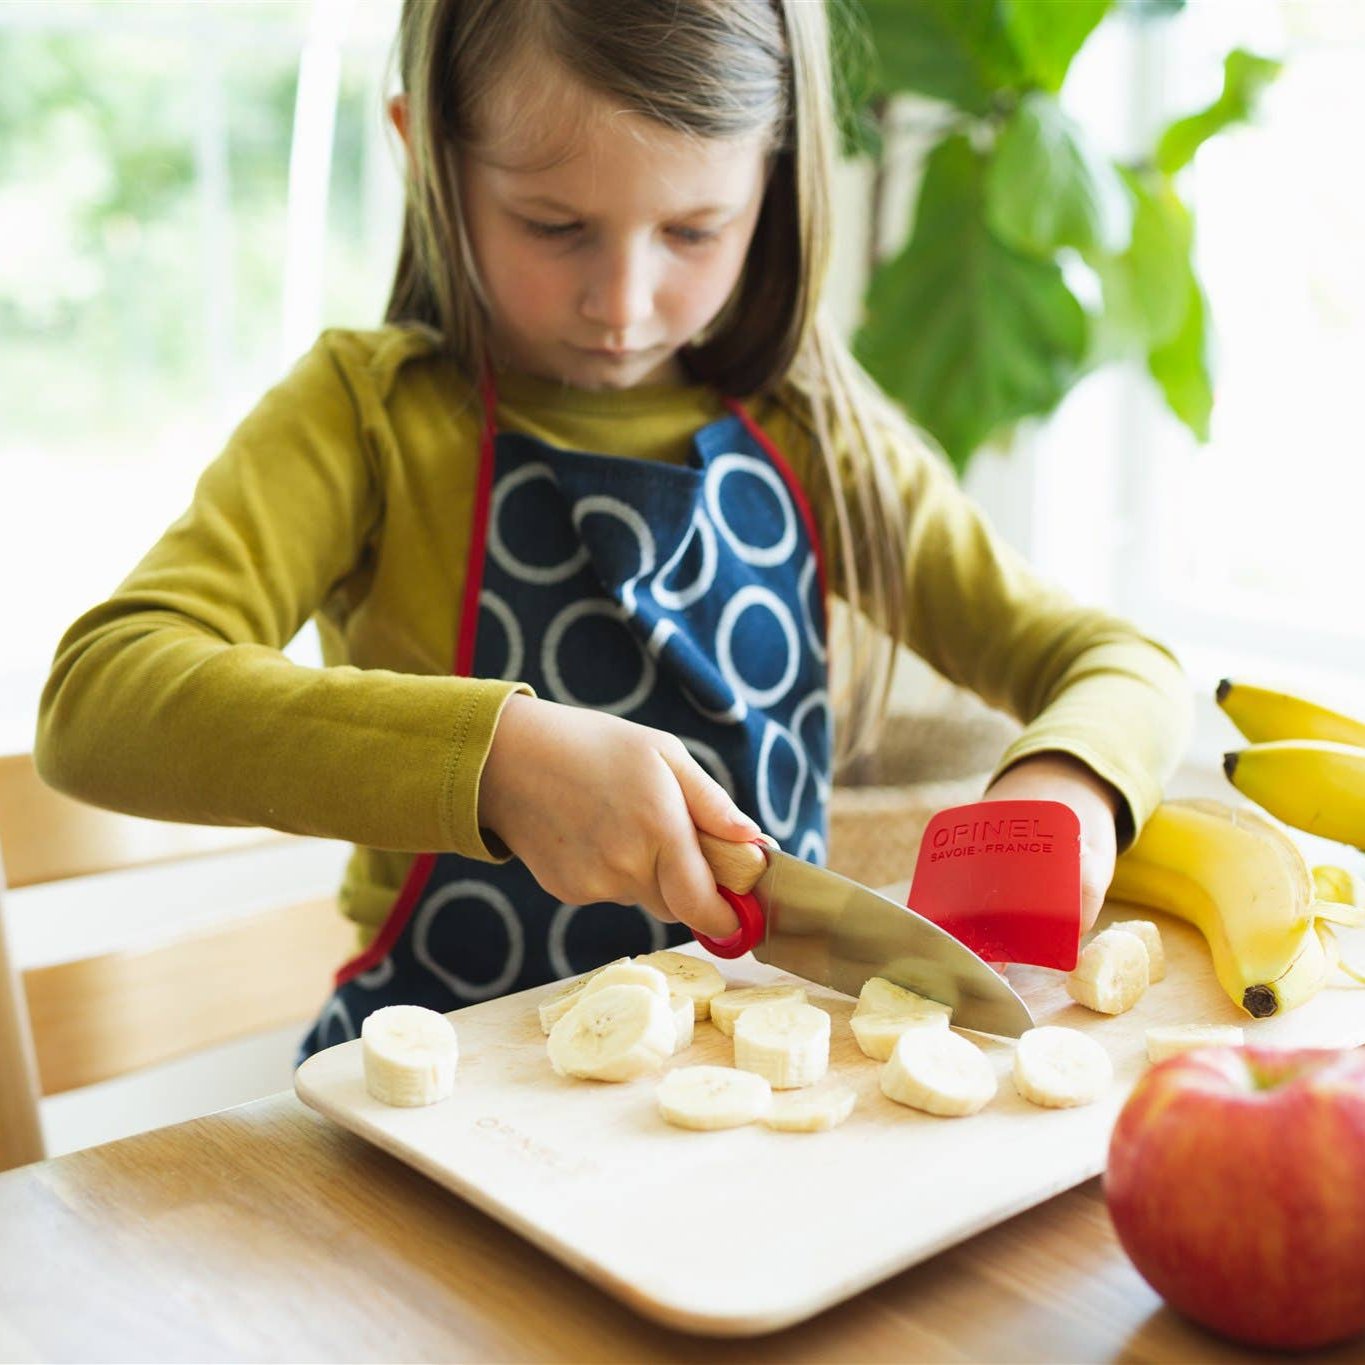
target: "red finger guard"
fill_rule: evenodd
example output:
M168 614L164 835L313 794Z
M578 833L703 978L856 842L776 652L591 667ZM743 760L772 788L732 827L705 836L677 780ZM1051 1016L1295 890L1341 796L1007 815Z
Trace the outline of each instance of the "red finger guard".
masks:
M734 910L739 920L739 930L723 939L714 939L694 932L695 939L713 955L725 959L739 958L764 939L765 918L756 898L752 893L738 894L722 886L717 886L719 893Z
M1069 971L1076 967L1081 930L1080 825L1073 809L1059 802L1035 800L979 802L938 812L925 829L909 897L909 908L940 925L989 962L1028 963Z

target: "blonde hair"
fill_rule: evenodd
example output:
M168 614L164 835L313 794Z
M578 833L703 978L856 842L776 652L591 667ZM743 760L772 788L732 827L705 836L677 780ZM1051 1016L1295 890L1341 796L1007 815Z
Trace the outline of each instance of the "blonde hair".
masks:
M707 138L730 138L767 131L771 149L769 178L746 263L733 295L704 335L684 353L694 377L738 398L787 391L805 408L827 486L815 500L830 507L836 531L836 564L848 604L835 699L840 762L874 742L890 691L895 647L904 637L904 518L887 451L888 436L914 440L908 424L863 372L820 306L832 239L831 189L837 132L825 5L803 0L404 0L398 43L401 80L408 104L409 173L401 248L386 319L434 328L447 352L469 374L477 373L485 354L487 313L461 211L458 170L460 150L479 143L478 111L519 59L547 55L589 88L671 129Z

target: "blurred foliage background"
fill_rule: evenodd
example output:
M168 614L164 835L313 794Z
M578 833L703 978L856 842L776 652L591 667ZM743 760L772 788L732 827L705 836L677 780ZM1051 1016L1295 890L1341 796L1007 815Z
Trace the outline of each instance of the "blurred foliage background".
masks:
M882 159L894 101L908 93L943 110L901 248L883 257L880 239L871 243L865 320L855 340L858 354L871 373L939 442L960 471L976 450L1023 418L1047 415L1091 368L1121 358L1143 363L1172 411L1201 440L1207 439L1213 399L1207 301L1193 260L1194 224L1177 179L1204 142L1252 115L1262 90L1281 70L1278 62L1236 49L1226 55L1222 91L1212 103L1169 124L1146 154L1127 163L1110 160L1063 109L1058 96L1073 61L1100 22L1159 23L1182 8L1183 0L862 0L846 18L839 50L850 98L849 148ZM873 222L881 222L880 177L874 184Z
M240 0L235 3L171 7L139 27L104 5L63 5L67 24L0 26L0 365L5 385L26 398L11 406L9 441L39 440L46 452L89 449L92 429L113 445L184 407L220 405L226 373L234 391L264 386L276 376L291 139L299 64L300 5ZM362 158L378 113L376 56L343 66L338 97L328 224L327 312L360 321L377 315L390 264L368 259Z

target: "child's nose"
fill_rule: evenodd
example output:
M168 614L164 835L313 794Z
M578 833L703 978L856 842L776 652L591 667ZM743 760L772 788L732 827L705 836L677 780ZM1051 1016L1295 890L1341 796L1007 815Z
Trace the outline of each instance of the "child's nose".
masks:
M589 321L613 331L624 331L647 319L653 308L652 268L647 247L625 245L604 251L591 272L582 298L581 311Z

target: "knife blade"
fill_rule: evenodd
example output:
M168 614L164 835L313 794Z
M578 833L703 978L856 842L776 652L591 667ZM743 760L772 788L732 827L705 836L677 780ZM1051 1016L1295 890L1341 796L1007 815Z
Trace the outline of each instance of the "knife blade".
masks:
M721 943L698 936L705 947L731 957L751 949L757 960L856 998L867 979L881 977L950 1007L954 1026L1014 1038L1035 1025L1028 1008L999 973L947 931L908 908L845 877L768 846L731 844L699 833L699 840L720 886L742 898L749 891L761 916L761 926L741 915L742 933Z

